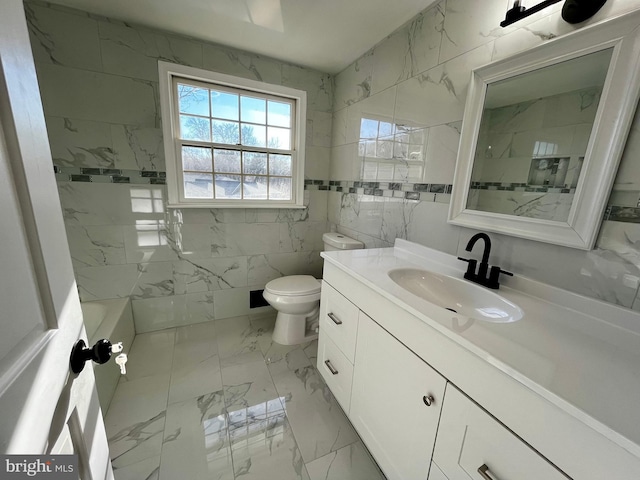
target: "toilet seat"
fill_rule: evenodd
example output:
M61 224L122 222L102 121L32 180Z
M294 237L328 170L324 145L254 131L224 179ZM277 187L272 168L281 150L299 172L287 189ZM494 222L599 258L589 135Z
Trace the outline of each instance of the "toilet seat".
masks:
M309 275L293 275L279 278L268 282L265 287L265 291L274 295L285 296L303 296L319 294L321 289L321 285L320 281Z

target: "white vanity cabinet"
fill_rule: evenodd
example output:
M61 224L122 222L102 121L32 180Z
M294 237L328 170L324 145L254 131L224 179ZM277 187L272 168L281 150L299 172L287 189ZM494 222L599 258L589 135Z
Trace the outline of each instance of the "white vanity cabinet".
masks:
M446 384L446 380L366 315L360 312L349 418L388 479L410 479L414 480L427 479Z
M328 283L323 281L318 352L318 369L380 467L389 480L456 480L505 478L558 480L567 479L564 475L453 386L442 376ZM485 478L477 470L484 465L487 470Z
M568 298L565 292L520 278L519 282L539 297L504 289L530 316L519 323L504 325L461 323L454 315L399 288L387 274L394 269L425 265L442 274L451 274L446 265L456 265L456 258L419 246L399 241L394 249L322 253L325 259L321 309L318 368L376 461L389 480L510 480L515 479L640 480L640 442L634 443L600 420L611 421L635 441L637 417L625 392L640 392L636 369L640 340L605 325L598 319L628 314L592 300ZM599 382L615 388L611 396L617 406L615 412L583 395L588 386ZM551 300L569 302L566 308L557 307ZM616 367L621 368L626 384L616 376ZM628 417L627 424L619 426L620 415ZM332 374L325 361L338 373Z
M318 358L318 369L388 480L465 480L471 479L566 480L566 476L529 446L457 389L419 357L329 284L323 281Z

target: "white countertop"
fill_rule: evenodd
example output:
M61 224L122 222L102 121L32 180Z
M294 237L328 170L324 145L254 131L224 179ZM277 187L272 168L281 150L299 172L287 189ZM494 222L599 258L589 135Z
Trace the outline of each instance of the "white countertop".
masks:
M517 322L496 324L464 317L433 304L405 290L390 279L387 273L391 269L407 267L429 270L461 279L467 265L453 256L399 239L394 248L323 252L325 260L351 275L457 343L617 443L640 458L640 313L553 287L520 276L502 277L500 290L492 290L519 306L524 312L524 317Z

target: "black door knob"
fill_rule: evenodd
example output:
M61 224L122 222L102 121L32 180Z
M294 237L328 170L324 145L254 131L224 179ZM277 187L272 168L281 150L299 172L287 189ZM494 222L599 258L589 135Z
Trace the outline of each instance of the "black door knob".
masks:
M97 341L95 345L91 348L86 348L86 344L83 340L79 340L72 349L70 361L71 370L76 374L81 372L88 360L93 360L95 363L102 364L106 363L111 357L112 353L112 343L107 339L102 339Z

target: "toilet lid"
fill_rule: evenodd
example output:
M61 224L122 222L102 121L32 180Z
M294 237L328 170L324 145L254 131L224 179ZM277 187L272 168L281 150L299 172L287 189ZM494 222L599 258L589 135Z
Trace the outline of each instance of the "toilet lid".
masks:
M293 275L279 278L268 282L264 289L274 294L295 296L293 295L307 295L317 293L321 290L321 285L319 281L312 276L308 275Z

